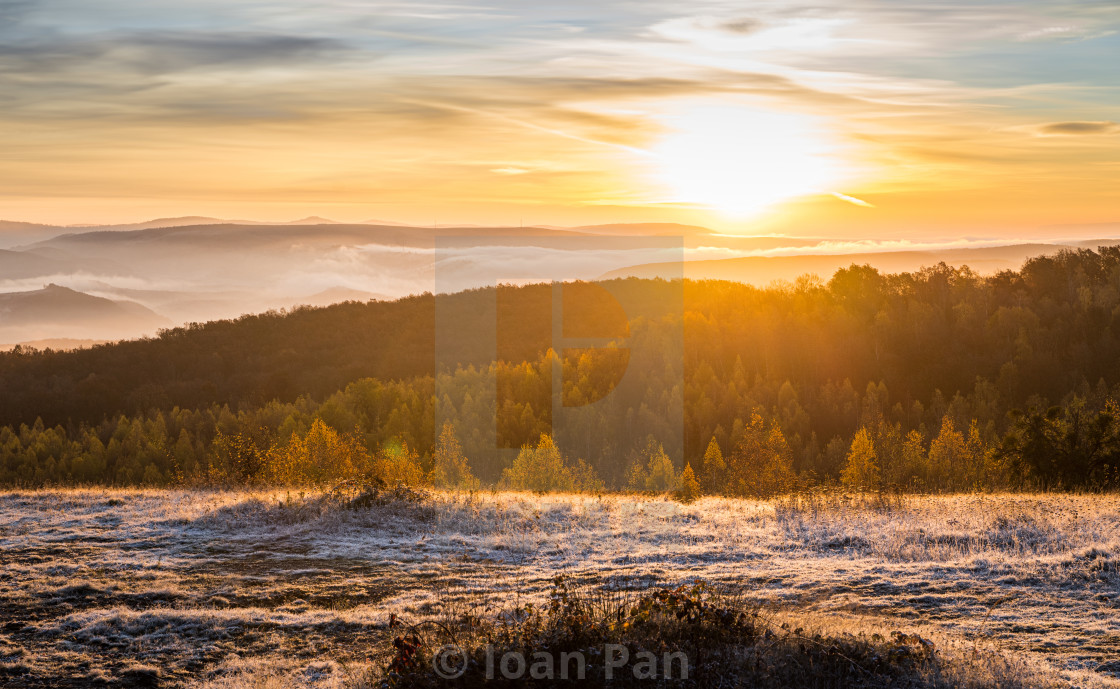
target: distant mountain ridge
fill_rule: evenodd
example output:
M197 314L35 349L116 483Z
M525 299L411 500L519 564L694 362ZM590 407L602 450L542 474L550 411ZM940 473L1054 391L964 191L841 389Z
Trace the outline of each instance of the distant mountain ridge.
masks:
M49 284L39 290L0 293L0 342L20 342L29 340L62 338L100 340L118 339L123 332L133 337L153 334L160 328L172 325L171 321L139 304L127 301L116 301L87 294L54 284ZM47 337L35 337L44 332Z
M48 275L59 272L63 269L64 264L54 259L33 253L0 249L0 279L13 280Z
M446 227L442 228L334 223L328 225L271 224L221 224L182 225L129 229L90 229L80 232L68 232L19 248L34 249L46 247L64 248L68 244L80 244L86 247L96 244L126 245L160 241L170 243L193 243L213 246L219 244L265 244L281 242L302 242L318 244L370 244L375 243L431 249L439 237L478 237L482 241L498 237L556 237L587 236L579 231L530 227L522 228L496 227Z
M305 225L344 224L337 221L317 216L310 216L296 220L288 221L262 221L235 219L225 219L203 216L182 216L184 217L162 218L134 223L89 225L85 224L72 224L64 227L75 229L102 230L106 229L119 230L132 230L200 225L212 225L216 224L231 225Z
M278 222L220 218L205 216L183 216L155 219L132 223L59 225L18 221L0 220L0 247L21 247L25 244L42 242L59 236L113 232L124 232L172 228L221 226L226 227L305 227L336 226L397 228L420 231L427 235L485 233L502 235L553 231L585 234L627 236L701 236L711 234L711 230L698 226L669 223L622 223L569 227L542 225L520 226L508 226L465 224L418 225L378 219L371 219L355 223L342 222L319 216L310 216L295 220Z
M309 226L343 224L337 221L317 216L311 216L297 220L277 222L246 220L233 220L204 216L184 216L180 217L163 218L131 223L97 224L71 224L61 225L18 221L0 220L0 247L17 247L21 245L45 240L60 235L90 232L112 232L193 226L222 225L298 225ZM395 223L382 223L390 226Z

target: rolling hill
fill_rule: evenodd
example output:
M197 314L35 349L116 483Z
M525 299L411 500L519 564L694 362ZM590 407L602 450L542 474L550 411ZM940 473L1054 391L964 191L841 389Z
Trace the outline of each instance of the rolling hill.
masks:
M51 338L67 338L97 340L117 339L122 333L130 333L132 337L154 334L157 329L171 325L169 320L136 303L124 301L116 301L90 295L50 283L42 289L32 291L0 293L0 342L14 343L37 339Z

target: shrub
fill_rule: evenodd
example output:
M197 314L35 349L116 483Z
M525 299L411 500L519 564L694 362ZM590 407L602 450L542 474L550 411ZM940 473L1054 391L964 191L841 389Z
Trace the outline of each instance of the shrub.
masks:
M909 687L914 689L959 686L931 642L915 634L894 632L888 636L825 636L785 624L773 626L760 617L758 609L733 592L713 588L704 582L636 591L574 589L564 577L555 578L548 604L539 608L525 603L498 615L448 614L445 621L407 626L394 616L389 626L396 631L391 658L381 671L361 680L361 686L399 687L566 686L613 687L676 686L704 687L743 686L770 689L781 687ZM502 677L500 660L507 653L516 653L526 660L523 678ZM627 661L614 654L613 678L608 678L604 651L608 644L627 651ZM444 659L448 668L462 669L462 675L450 681L437 675ZM576 679L581 663L565 661L564 653L582 655L584 678ZM970 686L1015 686L1015 681L980 681ZM642 676L651 657L656 659L653 676ZM681 682L681 659L688 665L688 679ZM451 656L443 656L449 642L455 644ZM677 661L670 665L664 659L675 653ZM529 673L534 666L540 674L534 679Z

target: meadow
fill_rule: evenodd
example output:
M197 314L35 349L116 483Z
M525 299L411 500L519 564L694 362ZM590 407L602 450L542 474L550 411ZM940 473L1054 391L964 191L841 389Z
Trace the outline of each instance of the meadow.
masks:
M393 655L394 621L446 623L467 613L494 621L547 605L557 574L581 590L644 590L702 581L735 594L769 628L843 639L920 638L943 660L938 680L906 686L1047 686L1120 687L1120 496L1103 494L963 494L938 496L814 493L760 500L707 497L690 504L649 496L400 490L376 495L335 492L75 488L0 493L0 685L18 686L376 687Z

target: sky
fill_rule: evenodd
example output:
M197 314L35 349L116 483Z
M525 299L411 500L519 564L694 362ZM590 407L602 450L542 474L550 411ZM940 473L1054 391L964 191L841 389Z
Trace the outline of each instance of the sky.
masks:
M183 214L284 221L315 214L343 221L388 220L421 224L574 225L623 222L682 222L739 234L783 234L852 240L1091 235L1093 223L1120 223L1120 5L1113 0L1077 2L749 2L434 2L195 0L175 3L145 0L0 0L0 218L59 224L128 222Z

